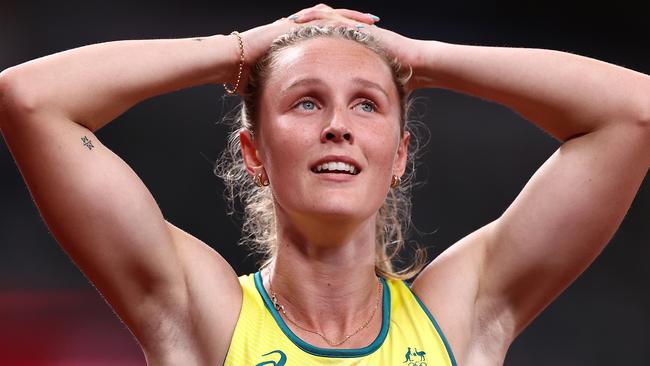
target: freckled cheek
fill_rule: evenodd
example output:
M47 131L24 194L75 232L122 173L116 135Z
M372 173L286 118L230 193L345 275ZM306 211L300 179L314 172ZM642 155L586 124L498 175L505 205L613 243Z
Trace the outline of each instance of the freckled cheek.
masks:
M396 139L391 139L387 138L386 134L377 134L367 141L365 150L367 157L371 164L375 166L378 174L390 174L392 171L392 166L396 155L397 145Z
M303 171L305 164L304 160L309 148L306 137L302 134L296 134L294 130L287 130L277 129L268 137L266 147L266 163L269 169L269 174L275 176L275 180L280 179L284 176L288 178Z

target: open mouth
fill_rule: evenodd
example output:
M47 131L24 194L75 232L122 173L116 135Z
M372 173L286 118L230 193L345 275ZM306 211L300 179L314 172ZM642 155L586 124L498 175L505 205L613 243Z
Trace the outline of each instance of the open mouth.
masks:
M319 174L324 173L330 173L343 174L356 175L360 173L360 169L351 164L343 162L328 162L326 163L319 164L311 168L312 172Z

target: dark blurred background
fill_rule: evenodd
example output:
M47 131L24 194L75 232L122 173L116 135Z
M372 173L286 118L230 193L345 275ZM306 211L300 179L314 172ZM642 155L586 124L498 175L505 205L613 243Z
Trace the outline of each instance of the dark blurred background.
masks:
M144 365L144 358L132 336L52 238L37 211L5 143L0 138L0 365ZM415 192L413 240L428 246L433 257L462 237L500 215L536 169L560 144L503 106L442 90L418 91L420 97L415 116L429 127L430 140L417 174L424 185ZM202 86L157 97L139 104L97 133L99 138L133 168L151 190L167 219L217 249L241 275L255 270L256 261L237 245L240 223L225 214L221 183L212 175L212 165L225 143L225 126L217 124L238 100L224 99L222 87ZM650 247L650 186L647 178L621 227L602 256L513 343L505 365L650 365L650 297L648 291ZM551 48L593 57L650 74L648 17L650 3L626 1L590 2L516 1L392 2L356 2L329 2L332 6L354 8L381 16L380 25L411 37L466 44ZM41 56L84 45L111 40L200 36L246 29L285 16L314 3L293 2L141 1L0 1L0 70Z

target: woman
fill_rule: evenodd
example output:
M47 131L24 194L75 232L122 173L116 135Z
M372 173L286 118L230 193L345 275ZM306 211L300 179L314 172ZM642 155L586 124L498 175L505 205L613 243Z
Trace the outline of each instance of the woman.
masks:
M519 332L597 256L618 226L650 165L647 76L590 59L551 51L472 47L413 40L370 25L375 21L370 15L318 6L277 22L242 33L189 40L122 42L96 45L40 59L3 72L0 81L3 103L0 127L48 227L75 262L96 285L138 339L150 364L326 364L328 357L341 364L431 364L494 365L502 363L509 345ZM543 166L502 216L458 242L419 273L412 286L422 305L394 277L399 277L375 249L393 236L382 237L377 212L400 187L400 180L407 168L409 135L402 116L401 94L427 87L443 87L504 103L565 143ZM249 114L254 123L238 134L249 180L273 198L275 226L265 228L277 244L267 265L258 275L238 279L228 264L204 244L165 221L148 191L127 166L100 143L91 133L146 97L202 83L231 83L228 90L259 90ZM309 35L281 47L258 77L259 85L247 85L250 66L266 53L272 41L293 27L311 23L360 25L414 73L409 80L385 57L357 41L358 31L344 31L350 36ZM272 336L245 332L262 328L275 332ZM415 339L399 339L394 335L401 329ZM243 77L238 77L243 54Z

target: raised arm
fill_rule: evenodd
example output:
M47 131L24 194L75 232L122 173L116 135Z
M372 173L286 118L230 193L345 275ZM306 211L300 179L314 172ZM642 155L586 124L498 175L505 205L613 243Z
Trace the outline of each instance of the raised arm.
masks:
M101 292L137 338L151 364L221 364L240 310L241 294L235 272L221 257L197 239L166 222L154 199L143 183L127 164L101 143L94 132L137 103L152 96L200 84L236 82L241 52L236 35L215 35L210 37L162 40L118 41L92 45L54 54L7 69L0 74L0 129L42 216L60 245ZM283 19L242 33L246 65L244 71L266 50L274 38L296 25L293 21ZM351 22L373 21L369 15L346 12L338 18Z
M100 291L138 339L150 362L174 360L192 363L209 355L197 353L187 341L187 335L198 331L189 328L190 292L188 260L196 252L209 250L198 241L166 222L153 197L136 174L117 156L104 146L93 133L136 103L148 97L184 87L211 82L225 81L236 73L238 52L235 37L213 36L200 41L189 39L109 42L80 48L45 57L5 70L0 76L0 91L2 98L0 129L42 216L59 244ZM230 307L236 307L236 275L215 253L214 266L221 278L219 284L228 296L221 299L226 321ZM174 336L191 352L173 354L170 344Z
M379 35L414 68L413 88L438 87L451 89L503 104L513 109L561 141L562 145L534 175L509 208L498 219L460 241L434 261L414 283L414 288L438 314L463 364L482 364L487 360L501 363L509 345L516 335L587 267L602 250L619 226L650 166L650 78L646 75L589 58L551 50L466 46L430 41L406 40L388 31L377 31ZM442 298L451 300L440 305Z

